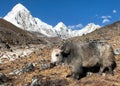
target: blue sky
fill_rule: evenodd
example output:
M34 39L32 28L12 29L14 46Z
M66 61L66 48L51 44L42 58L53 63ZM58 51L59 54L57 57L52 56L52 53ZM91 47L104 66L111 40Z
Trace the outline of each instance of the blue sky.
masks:
M14 6L18 3L20 3L24 5L31 13L34 17L38 17L39 18L43 21L53 26L55 26L57 23L62 21L64 23L68 26L70 25L71 26L73 25L77 27L77 26L80 27L87 25L87 24L92 22L93 23L98 24L103 26L114 22L120 20L120 0L0 0L0 17L4 17L12 8Z

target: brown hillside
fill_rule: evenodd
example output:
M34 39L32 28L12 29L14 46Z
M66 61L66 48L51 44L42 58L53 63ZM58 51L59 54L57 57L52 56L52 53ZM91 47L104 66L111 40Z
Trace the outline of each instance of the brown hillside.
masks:
M21 29L15 26L9 22L3 19L0 19L0 39L1 37L0 42L4 43L15 44L19 45L17 44L21 44L34 43L32 44L37 43L46 43L46 41L42 38L39 37L39 38L34 34L31 33L27 31Z

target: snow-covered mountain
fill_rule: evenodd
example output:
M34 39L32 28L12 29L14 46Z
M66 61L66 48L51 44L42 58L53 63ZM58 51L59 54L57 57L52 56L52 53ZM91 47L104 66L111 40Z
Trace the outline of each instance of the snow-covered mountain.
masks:
M100 27L99 25L96 25L93 23L88 24L87 26L80 30L74 30L68 29L68 27L62 22L60 22L54 27L48 24L37 18L33 17L28 9L23 6L23 5L19 3L20 4L18 4L15 6L13 8L4 18L6 20L10 22L18 27L19 27L25 30L29 31L33 32L32 31L41 33L42 34L49 37L55 37L57 36L63 38L67 38L77 36L83 36L81 35L89 33L91 32L97 29L97 28L101 28Z
M47 36L55 36L54 32L52 28L54 28L52 26L47 24L48 23L45 23L39 19L32 16L30 12L31 11L26 10L28 9L26 8L21 4L18 4L14 7L13 8L4 18L6 20L19 27L25 30L39 32Z

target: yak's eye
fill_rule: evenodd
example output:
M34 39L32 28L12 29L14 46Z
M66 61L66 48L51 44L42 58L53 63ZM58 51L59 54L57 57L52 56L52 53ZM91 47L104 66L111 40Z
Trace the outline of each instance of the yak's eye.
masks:
M57 58L59 55L60 54L56 54Z

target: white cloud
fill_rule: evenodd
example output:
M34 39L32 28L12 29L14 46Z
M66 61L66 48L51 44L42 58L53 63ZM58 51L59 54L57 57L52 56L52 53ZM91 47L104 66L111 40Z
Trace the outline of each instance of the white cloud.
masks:
M68 28L70 29L74 29L72 30L76 29L80 29L84 26L82 24L79 24L75 25L69 25Z
M109 20L113 17L109 15L108 16L104 16L100 17L104 20L102 20L102 23L107 23L111 21Z
M111 16L103 16L101 17L102 19L113 18Z
M77 28L82 28L84 26L81 24L76 25Z
M117 11L115 10L113 10L113 13L117 13Z
M110 22L110 20L106 18L104 19L103 19L102 23L106 23Z

